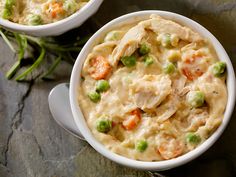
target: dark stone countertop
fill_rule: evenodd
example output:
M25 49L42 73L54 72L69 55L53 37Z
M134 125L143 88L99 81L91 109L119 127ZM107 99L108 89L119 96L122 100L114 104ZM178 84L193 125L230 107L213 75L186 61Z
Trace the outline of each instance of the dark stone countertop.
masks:
M134 176L145 177L160 176L160 175L128 168L118 165L103 157L94 150L86 143L73 137L57 125L52 118L48 108L47 97L50 90L57 84L63 82L68 82L71 70L71 66L64 64L57 71L57 81L47 82L40 81L28 83L19 83L5 79L4 75L16 58L5 44L0 37L0 146L0 177L136 177ZM151 9L172 11L186 16L198 22L204 26L216 36L225 48L231 59L236 69L236 0L141 0L137 1L133 0L127 0L113 1L105 0L98 12L82 26L94 32L99 28L109 21L123 14L134 11ZM180 167L161 173L166 176L171 177L231 177L236 176L236 116L235 111L229 125L219 140L205 153L194 161Z

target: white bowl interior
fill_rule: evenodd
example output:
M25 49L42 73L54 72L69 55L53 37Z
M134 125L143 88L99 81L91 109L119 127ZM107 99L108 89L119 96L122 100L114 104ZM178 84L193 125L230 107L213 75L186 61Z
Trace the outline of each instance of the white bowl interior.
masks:
M79 26L86 20L96 12L100 6L102 4L103 0L90 0L86 5L76 12L66 18L56 22L43 25L34 26L30 26L19 24L0 18L0 25L7 29L18 32L24 33L29 35L38 36L52 36L59 35L69 30Z
M120 164L134 168L146 170L156 170L158 171L170 169L188 162L197 157L203 153L209 148L210 148L223 132L227 125L229 121L234 108L235 102L235 90L236 92L235 83L235 76L232 64L226 52L222 46L216 38L207 30L199 24L190 19L180 15L174 13L163 11L141 11L122 16L112 21L107 24L94 34L81 51L73 68L70 84L70 101L73 114L76 123L81 132L87 141L92 147L103 155L112 160ZM227 89L229 94L223 121L219 128L203 143L195 149L181 156L174 159L162 161L154 162L146 162L133 160L116 154L112 152L107 149L99 142L95 139L88 127L81 111L77 100L78 96L78 87L80 84L80 74L82 67L84 61L89 53L92 49L94 45L96 45L105 34L112 29L114 29L120 25L148 18L152 14L157 14L163 17L168 19L173 20L181 24L189 27L200 34L204 37L209 39L215 49L219 59L227 63Z

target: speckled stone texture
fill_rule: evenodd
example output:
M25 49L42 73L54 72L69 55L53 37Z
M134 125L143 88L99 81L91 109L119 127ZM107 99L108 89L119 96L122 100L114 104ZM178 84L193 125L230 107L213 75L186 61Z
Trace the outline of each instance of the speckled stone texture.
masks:
M5 79L4 75L16 58L0 38L0 142L0 177L137 177L148 177L161 176L161 174L135 170L118 165L103 157L90 147L87 143L77 139L66 132L56 124L52 118L48 108L47 97L50 90L57 84L63 82L68 82L71 70L71 66L64 64L57 71L57 81L49 82L40 81L27 83L18 83L14 81L9 81ZM230 0L124 0L105 0L99 11L80 28L89 28L90 31L94 32L99 28L109 21L123 14L134 11L150 9L165 10L175 12L186 16L198 22L204 26L216 36L225 48L236 69L236 1ZM161 172L162 176L175 177L236 177L236 115L235 112L228 127L221 137L213 147L197 159L183 166L169 171Z

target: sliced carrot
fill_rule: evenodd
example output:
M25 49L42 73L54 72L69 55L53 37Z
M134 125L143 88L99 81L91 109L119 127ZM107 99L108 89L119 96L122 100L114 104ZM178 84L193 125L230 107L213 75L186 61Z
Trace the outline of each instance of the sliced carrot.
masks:
M140 109L136 108L138 109L133 110L131 113L131 114L137 116L140 120L141 118L141 113Z
M187 64L191 64L192 62L190 58L187 58L184 62Z
M123 122L123 127L127 130L131 130L135 128L137 124L137 120L138 121L136 116L130 116L129 118L124 121Z
M197 62L204 57L204 55L200 53L195 53L189 58L185 58L184 61L184 67L182 69L182 73L189 79L187 80L191 80L191 81L197 78L198 77L199 77L204 73L200 67L199 69Z
M122 124L125 129L128 130L132 130L136 127L139 122L141 118L141 113L139 109L137 109L133 110L130 114L132 114L125 120L124 120Z
M56 18L59 14L63 14L64 13L63 4L60 2L53 2L49 4L49 11L51 15L52 18Z
M182 144L179 144L181 143L177 140L174 139L164 142L159 146L158 145L157 151L158 149L157 153L159 153L165 160L174 158L182 154L184 149Z
M194 59L200 59L205 56L203 53L194 53L193 56Z
M197 78L197 77L201 77L199 76L203 75L204 72L199 68L195 69L197 68L192 68L192 71L190 68L186 67L184 67L183 69L182 67L182 72L187 78L187 79L191 81Z
M182 68L183 75L184 74L187 78L187 79L192 81L194 78L194 77L190 70L189 69L185 67L186 68Z
M196 69L198 70L195 70L195 74L199 77L204 74L203 73L200 69Z
M90 72L88 73L92 76L91 77L97 80L104 79L108 76L111 71L112 68L107 60L107 59L102 56L99 56L90 60L90 64L92 68Z
M185 63L190 64L194 63L196 60L201 59L202 59L203 55L198 53L199 54L195 54L195 52L190 58L186 58L184 61Z

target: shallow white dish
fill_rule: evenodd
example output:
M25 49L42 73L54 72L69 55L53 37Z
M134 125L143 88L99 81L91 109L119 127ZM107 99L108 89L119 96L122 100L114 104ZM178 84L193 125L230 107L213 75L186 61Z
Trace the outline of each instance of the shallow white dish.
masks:
M179 166L188 162L194 159L199 156L212 146L215 142L220 136L223 132L229 122L232 113L235 105L235 93L236 91L235 76L232 64L226 52L222 46L216 38L207 30L199 24L190 19L180 15L174 13L163 11L141 11L139 12L131 13L120 17L112 21L107 24L94 34L86 44L83 49L80 53L73 68L70 83L70 102L73 115L76 124L84 137L89 144L96 150L103 155L111 160L123 165L135 168L146 170L153 170L160 171L165 170ZM227 79L228 99L227 106L225 112L223 121L219 128L203 143L195 149L181 156L174 159L162 161L154 162L146 162L133 160L116 154L112 152L107 149L99 142L95 138L88 127L81 111L77 100L78 88L81 79L80 75L83 63L89 53L92 49L105 34L112 29L124 24L148 18L152 14L157 14L165 18L173 20L183 25L190 27L204 37L209 39L213 45L220 60L221 60L227 63L227 72L228 74Z
M64 33L67 31L80 26L81 25L91 16L97 11L101 4L102 4L103 0L90 0L85 6L75 13L68 17L59 21L52 23L43 25L33 26L28 26L20 24L19 24L0 18L0 26L1 26L12 31L23 33L29 35L42 37L40 36L56 36Z

